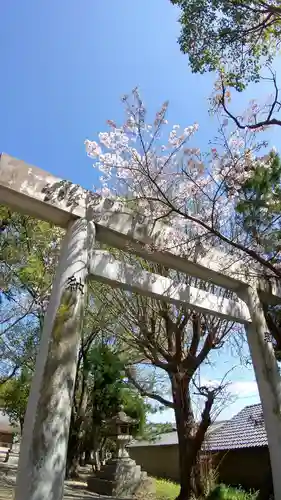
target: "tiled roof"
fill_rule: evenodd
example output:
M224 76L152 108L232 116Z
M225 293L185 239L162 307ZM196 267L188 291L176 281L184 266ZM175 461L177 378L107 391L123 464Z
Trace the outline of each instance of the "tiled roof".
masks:
M228 421L216 422L211 425L204 444L203 449L211 451L215 451L266 446L267 444L267 437L265 429L261 404L247 406L231 419ZM177 431L161 434L153 441L134 441L128 446L132 447L153 446L165 446L178 444Z
M210 434L207 439L205 445L205 449L212 451L226 450L244 448L258 447L267 445L267 437L264 422L261 404L257 404L255 405L247 406L231 419L224 424L220 429L215 432Z
M159 434L156 439L150 441L142 440L135 440L128 446L131 447L154 446L165 446L178 444L178 438L176 430L171 432L163 433L164 434ZM209 430L209 433L215 432L226 422L222 421L220 422L214 422L211 426Z

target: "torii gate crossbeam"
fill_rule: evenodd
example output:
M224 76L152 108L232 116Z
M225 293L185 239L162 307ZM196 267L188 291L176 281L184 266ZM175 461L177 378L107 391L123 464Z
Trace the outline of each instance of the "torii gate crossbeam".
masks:
M167 241L174 240L174 231L167 226L159 223L154 224L123 208L121 203L101 198L72 183L61 180L37 168L3 154L0 160L0 203L5 204L16 210L54 223L67 229L44 323L41 343L27 409L21 448L16 489L16 500L62 500L66 453L80 331L84 308L88 276L118 286L177 303L183 303L203 311L245 324L251 354L262 403L270 453L275 494L275 498L281 498L281 477L279 470L281 459L281 383L272 346L265 341L266 324L258 292L270 303L281 302L281 287L275 282L256 281L256 270L250 275L241 261L233 262L233 257L216 250L210 250L207 255L187 253L188 242L185 249L167 248ZM237 293L239 300L222 299L192 287L180 287L171 280L148 273L137 275L132 267L112 260L106 252L94 252L95 238L118 248L124 249L165 265L232 290ZM73 278L82 284L82 288L68 288L69 280ZM152 253L147 247L152 244L155 249Z

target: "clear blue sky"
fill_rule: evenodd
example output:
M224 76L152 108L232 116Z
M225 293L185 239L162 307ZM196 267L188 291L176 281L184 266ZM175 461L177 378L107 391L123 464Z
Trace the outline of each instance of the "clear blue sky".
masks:
M13 2L4 2L1 9L1 38L0 49L1 71L1 97L0 150L25 160L53 173L91 187L94 181L90 162L86 157L83 144L85 137L94 138L99 130L103 130L108 118L117 119L122 117L119 97L138 84L148 108L154 111L164 100L170 99L169 122L185 125L198 121L201 127L197 139L202 146L206 146L209 138L215 133L215 123L208 115L208 98L212 89L213 75L191 75L188 67L188 59L180 53L176 40L179 33L178 13L169 0L46 0L13 0Z
M36 165L57 175L66 178L90 188L95 181L91 161L85 156L84 143L85 138L94 139L99 131L104 130L107 118L117 120L122 118L122 110L119 100L120 96L138 85L149 109L154 110L166 99L170 100L169 122L185 125L198 121L201 127L196 140L201 147L206 147L216 130L216 123L208 114L208 98L212 90L214 75L191 75L188 66L188 58L180 53L176 40L179 33L178 13L168 0L15 0L1 4L0 56L1 64L1 85L0 150ZM242 109L252 92L247 92L240 100ZM254 92L260 97L264 96L265 86ZM271 133L273 143L277 141L279 130ZM245 381L252 379L252 375L245 374ZM217 371L222 372L224 368L222 363ZM241 408L247 401L241 400Z

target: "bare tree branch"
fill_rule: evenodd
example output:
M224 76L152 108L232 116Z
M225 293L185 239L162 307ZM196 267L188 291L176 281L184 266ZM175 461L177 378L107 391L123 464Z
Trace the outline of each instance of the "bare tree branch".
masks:
M158 394L156 393L151 392L145 389L142 385L138 383L134 377L132 375L129 369L126 370L126 375L128 379L140 393L142 396L147 397L153 399L157 401L164 406L174 409L175 407L174 403L168 400L167 400Z
M281 120L273 117L273 113L280 111L281 104L279 100L279 90L277 85L276 76L274 72L270 69L271 74L272 76L271 80L274 86L274 97L266 117L264 119L258 120L255 116L255 122L245 124L240 121L228 108L226 102L226 94L227 90L224 81L223 77L221 75L221 80L222 94L220 97L219 103L222 107L227 116L233 121L238 128L243 130L247 129L252 130L257 130L267 126L276 125L281 126Z

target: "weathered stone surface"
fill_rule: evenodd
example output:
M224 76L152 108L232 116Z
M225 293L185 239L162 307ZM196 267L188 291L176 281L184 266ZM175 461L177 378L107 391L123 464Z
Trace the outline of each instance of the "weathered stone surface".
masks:
M156 488L155 479L150 477L147 477L147 473L142 471L141 480L138 487L137 488L134 493L134 498L137 500L141 500L149 498L154 498L156 494Z
M65 466L72 401L76 373L77 359L84 308L86 301L86 290L88 271L89 251L93 248L95 230L92 224L83 219L79 219L71 223L64 240L60 259L44 323L39 352L37 356L35 374L32 383L25 419L20 451L19 463L15 496L15 500L62 500L65 474Z
M259 274L253 262L246 266L245 261L239 253L231 255L216 248L193 248L182 234L160 221L149 220L140 214L133 213L120 202L103 198L69 181L58 178L49 173L3 153L0 159L0 202L17 210L64 227L72 220L87 215L97 224L97 239L118 248L127 249L156 262L160 262L164 265L203 279L210 280L214 283L237 291L243 283L252 283ZM278 280L261 280L259 284L264 300L281 302L281 288ZM182 245L168 244L176 241L183 241Z
M245 303L241 300L233 300L219 296L192 286L188 286L184 283L173 280L167 277L145 271L127 263L115 259L113 255L106 251L102 250L95 250L90 265L90 272L94 279L115 286L126 289L132 290L147 296L151 296L161 300L187 306L205 313L211 311L224 319L238 322L244 324L251 321L249 312Z
M101 469L101 470L94 475L89 477L87 481L89 491L95 492L100 495L124 497L132 495L137 489L143 477L140 466L136 465L134 461L129 458L120 458L118 459L113 459L107 462Z

